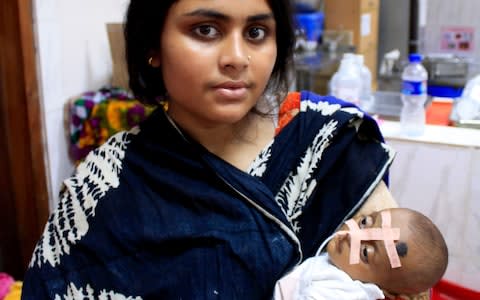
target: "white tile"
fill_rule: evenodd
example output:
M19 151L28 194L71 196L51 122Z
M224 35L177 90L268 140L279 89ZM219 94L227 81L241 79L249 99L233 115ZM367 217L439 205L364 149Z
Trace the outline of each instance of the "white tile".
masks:
M47 114L45 119L46 123L47 139L48 159L51 188L53 199L49 200L51 209L58 200L58 195L62 182L71 175L74 168L68 154L68 137L66 136L66 132L64 128L64 121L63 110L55 110L57 111L52 111Z
M443 52L440 48L441 32L442 27L448 26L459 27L465 26L475 28L475 36L473 40L473 51L469 53L460 53L460 54L480 60L480 52L477 50L480 46L480 39L477 38L480 30L480 18L478 18L478 13L480 9L480 1L476 0L462 0L458 1L444 0L429 0L427 7L427 24L425 38L425 51L429 53Z
M58 19L58 0L35 0L33 3L33 7L35 12L34 15L35 15L37 20L40 21L52 21Z
M476 238L480 227L480 202L478 201L480 193L480 148L437 144L415 141L386 139L388 143L396 149L397 155L390 170L390 186L393 196L398 202L400 206L408 207L419 211L430 217L443 233L449 248L450 260L445 278L464 286L479 289L478 282L480 275L480 239Z
M62 42L60 38L60 33L59 28L60 24L56 21L43 21L38 24L38 37L37 39L38 43L37 47L39 55L39 63L41 88L45 114L59 109L63 106L62 91L63 65Z

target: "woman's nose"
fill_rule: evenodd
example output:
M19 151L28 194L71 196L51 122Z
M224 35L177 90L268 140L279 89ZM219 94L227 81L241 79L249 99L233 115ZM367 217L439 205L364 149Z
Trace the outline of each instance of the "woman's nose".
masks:
M248 52L248 46L246 41L241 33L232 33L223 40L222 50L220 60L220 66L225 69L242 70L248 66L250 62L250 56Z

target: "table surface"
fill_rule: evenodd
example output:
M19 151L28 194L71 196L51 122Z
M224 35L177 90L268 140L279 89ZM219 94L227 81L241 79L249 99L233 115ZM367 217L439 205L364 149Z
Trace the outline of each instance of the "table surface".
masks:
M480 129L463 128L447 126L433 125L426 125L426 129L424 135L416 137L411 137L403 135L400 130L400 123L396 121L383 120L381 118L378 122L381 130L385 138L418 142L450 145L480 148Z

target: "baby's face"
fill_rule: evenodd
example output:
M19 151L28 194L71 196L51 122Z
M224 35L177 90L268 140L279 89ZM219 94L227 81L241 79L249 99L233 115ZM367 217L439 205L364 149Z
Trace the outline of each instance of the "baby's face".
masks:
M360 248L360 264L350 264L350 248L351 250L350 236L348 235L337 235L328 244L327 249L331 262L340 269L349 274L352 279L374 283L382 287L386 286L393 273L399 274L406 268L403 258L401 261L403 266L399 268L392 268L389 257L386 250L384 241L361 241ZM408 238L411 233L408 227L409 216L406 212L397 210L388 210L391 214L391 228L400 228L400 241L406 245L408 250ZM376 228L382 228L382 215L379 211L369 215L357 217L354 220L360 229ZM345 223L340 230L350 231Z

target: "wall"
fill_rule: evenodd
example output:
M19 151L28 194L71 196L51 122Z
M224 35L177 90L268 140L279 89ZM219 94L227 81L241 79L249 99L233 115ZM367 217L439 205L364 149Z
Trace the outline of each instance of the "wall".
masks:
M401 206L415 209L430 217L443 233L449 249L449 264L444 278L471 289L479 290L480 264L480 241L477 237L480 226L480 202L478 201L480 193L480 137L478 130L436 126L428 125L425 136L409 139L398 134L399 122L385 122L381 127L388 143L396 150L397 154L390 171L390 188L394 197Z
M410 1L386 0L380 0L379 27L378 59L379 65L385 54L395 49L398 49L403 57L406 57L406 53L408 52L409 38L409 27Z
M88 90L97 89L110 82L111 73L111 64L110 51L105 24L109 22L122 22L128 1L126 0L84 0L80 1L66 0L34 0L34 20L37 36L38 57L39 63L40 91L43 104L49 166L50 196L50 208L57 199L62 180L69 177L74 168L68 157L67 142L64 126L64 105L70 98Z
M447 0L417 0L419 5L419 51L423 53L452 53L459 54L480 62L480 23L480 19L477 12L480 10L480 1L476 0L459 0L455 1ZM382 59L384 54L395 49L399 49L401 53L402 59L406 59L408 50L409 40L409 26L408 22L410 6L410 1L386 0L381 0L381 5L379 31L379 63ZM441 49L441 35L443 27L469 27L475 29L473 47L472 51L467 53L459 51L446 51Z
M469 56L475 59L477 62L480 61L480 35L480 19L477 14L480 10L480 1L476 0L458 0L454 1L448 0L428 0L427 17L427 25L425 29L425 48L426 52L440 52L441 28L445 26L460 26L474 27L475 31L473 51Z

